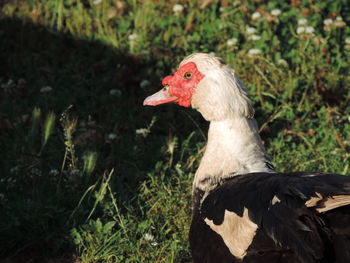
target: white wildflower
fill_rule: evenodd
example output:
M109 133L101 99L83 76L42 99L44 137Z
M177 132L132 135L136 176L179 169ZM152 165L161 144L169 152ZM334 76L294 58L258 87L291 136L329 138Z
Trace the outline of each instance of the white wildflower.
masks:
M14 178L9 177L7 180L8 185L9 184L13 184L16 183L17 180Z
M336 21L343 21L343 18L341 16L337 16L336 19Z
M259 55L257 54L262 54L262 50L258 49L251 49L248 51L248 55L250 56Z
M233 6L237 6L241 5L241 1L234 1L233 4Z
M183 5L179 4L175 4L173 7L173 11L175 14L179 14L183 12L184 8Z
M256 32L256 28L252 27L247 27L246 29L246 33L249 35L251 35L255 33Z
M143 89L149 86L150 86L150 81L148 80L142 80L140 83L140 87Z
M150 132L150 130L146 128L139 128L141 129L136 129L135 133L137 134L135 135L140 135L144 137L148 137L147 136Z
M139 36L135 33L133 33L128 36L129 41L136 41L138 37Z
M41 176L42 174L41 170L37 168L32 168L30 171L32 175Z
M238 43L238 39L236 38L230 38L232 39L228 39L226 43L228 47L229 46L234 46Z
M312 26L309 26L305 27L305 33L309 34L313 34L314 32L314 28Z
M279 59L277 62L278 65L288 67L288 62L284 59Z
M280 14L282 13L280 9L274 9L271 11L271 15L276 16L282 15Z
M342 142L346 145L350 145L350 140L345 140Z
M50 175L57 176L59 173L60 172L56 169L51 169L49 173Z
M87 126L91 126L89 127L94 126L96 125L96 121L90 119L87 123Z
M341 16L337 16L336 19L333 24L334 24L334 26L338 28L342 28L346 26L346 23L344 22L342 17Z
M345 43L348 45L350 45L350 37L348 37L345 39ZM350 117L349 116L349 118L350 118Z
M219 9L219 10L222 14L225 10L225 7L221 6Z
M152 245L155 246L159 244L155 241L155 240L154 236L152 234L148 233L146 233L143 237L146 241L151 242Z
M107 139L110 140L115 140L117 138L117 134L113 133L110 133L107 135Z
M17 174L19 171L19 167L17 166L15 166L10 169L10 173L15 174Z
M257 41L261 39L261 36L253 34L254 35L252 35L248 37L250 40Z
M10 89L16 86L15 85L15 84L13 80L11 79L10 79L6 82L8 83L1 84L1 88L5 89L6 90Z
M333 24L333 20L330 18L326 19L323 21L323 22L325 26L329 26Z
M298 20L298 24L299 26L303 26L307 25L308 21L306 18L302 18Z
M332 156L333 155L337 155L339 151L338 147L337 149L336 147L335 149L331 151Z
M47 93L51 91L52 91L52 87L48 86L45 86L41 88L40 91L42 93Z
M154 236L152 234L148 233L144 234L144 237L143 238L147 241L154 241Z
M297 29L297 34L299 35L305 33L305 27L303 26L299 26Z
M109 93L110 93L111 97L112 96L120 97L121 95L121 91L118 89L111 89Z
M262 15L258 12L254 12L251 17L253 21L254 20L258 20L261 16Z
M71 175L76 176L74 175L79 175L80 172L79 169L72 169L70 172Z
M93 0L93 4L96 5L103 3L102 2L102 0Z

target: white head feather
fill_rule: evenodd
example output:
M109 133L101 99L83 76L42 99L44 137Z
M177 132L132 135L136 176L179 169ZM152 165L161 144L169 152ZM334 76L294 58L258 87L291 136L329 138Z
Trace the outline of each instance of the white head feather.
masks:
M194 62L199 70L205 77L199 82L193 95L191 103L193 108L199 111L207 121L216 121L241 117L252 118L254 114L254 109L248 95L246 88L240 79L230 67L221 59L212 55L203 53L196 53L187 57L180 63L180 67L189 62Z

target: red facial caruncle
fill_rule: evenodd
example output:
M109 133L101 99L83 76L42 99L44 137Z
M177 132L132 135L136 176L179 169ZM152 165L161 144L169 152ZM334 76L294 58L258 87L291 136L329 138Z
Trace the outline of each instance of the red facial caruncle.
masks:
M172 76L168 76L163 79L162 84L164 88L158 92L146 98L143 105L151 105L153 106L166 103L173 102L185 107L189 107L191 104L191 99L200 80L204 78L204 75L199 72L195 63L193 62L188 62L179 68L177 72Z

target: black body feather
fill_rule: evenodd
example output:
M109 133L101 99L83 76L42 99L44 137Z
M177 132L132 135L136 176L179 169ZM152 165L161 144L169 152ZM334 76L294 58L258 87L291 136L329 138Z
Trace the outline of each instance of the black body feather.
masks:
M340 195L350 195L350 177L333 174L311 173L291 173L287 174L273 173L251 173L249 174L235 176L222 182L218 187L208 193L198 189L194 189L193 202L193 215L190 233L190 242L194 263L220 263L249 262L269 263L280 262L306 263L310 262L350 262L350 204L321 213L314 207L308 207L304 204L311 198L322 196L323 198L318 205L322 205L322 200ZM224 219L225 209L242 217L245 207L248 211L249 219L256 224L258 228L245 256L242 260L233 256L221 237L206 224L205 219L212 220L215 225L225 224ZM271 202L275 197L278 202Z

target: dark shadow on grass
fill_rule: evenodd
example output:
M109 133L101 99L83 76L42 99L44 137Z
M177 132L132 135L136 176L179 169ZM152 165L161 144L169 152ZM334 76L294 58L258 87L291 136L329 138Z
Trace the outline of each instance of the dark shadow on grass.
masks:
M72 219L68 221L70 215L89 186L98 180L104 171L115 168L113 179L113 190L118 193L118 204L121 208L133 206L139 185L145 179L147 174L164 155L160 149L164 145L169 133L176 133L180 138L195 127L176 107L144 108L142 102L145 96L156 90L161 76L154 73L152 68L161 57L148 58L132 55L122 50L116 50L100 42L75 38L71 35L51 30L43 26L12 19L1 19L0 24L0 83L2 88L0 92L0 144L1 176L0 191L2 195L0 201L0 262L43 262L47 259L57 258L58 262L73 261L74 246L70 233L71 229L85 223L93 204L92 199L82 203ZM60 170L65 151L64 138L59 120L60 115L69 105L73 105L69 113L78 119L78 128L74 135L74 141L77 156L81 156L88 151L98 152L97 167L91 177L75 176L66 171L61 175L54 175L49 172L55 169ZM55 131L42 151L42 126L46 115L50 110L57 114ZM159 119L147 138L136 134L136 129L147 127L155 113ZM41 112L39 127L33 127L32 111L35 107L40 108ZM140 89L140 83L145 78L152 84L144 89ZM103 211L97 209L94 217L104 217ZM175 123L182 122L182 129L175 132ZM169 72L169 62L164 64L164 72ZM107 140L110 133L117 135ZM83 167L81 158L79 164Z

